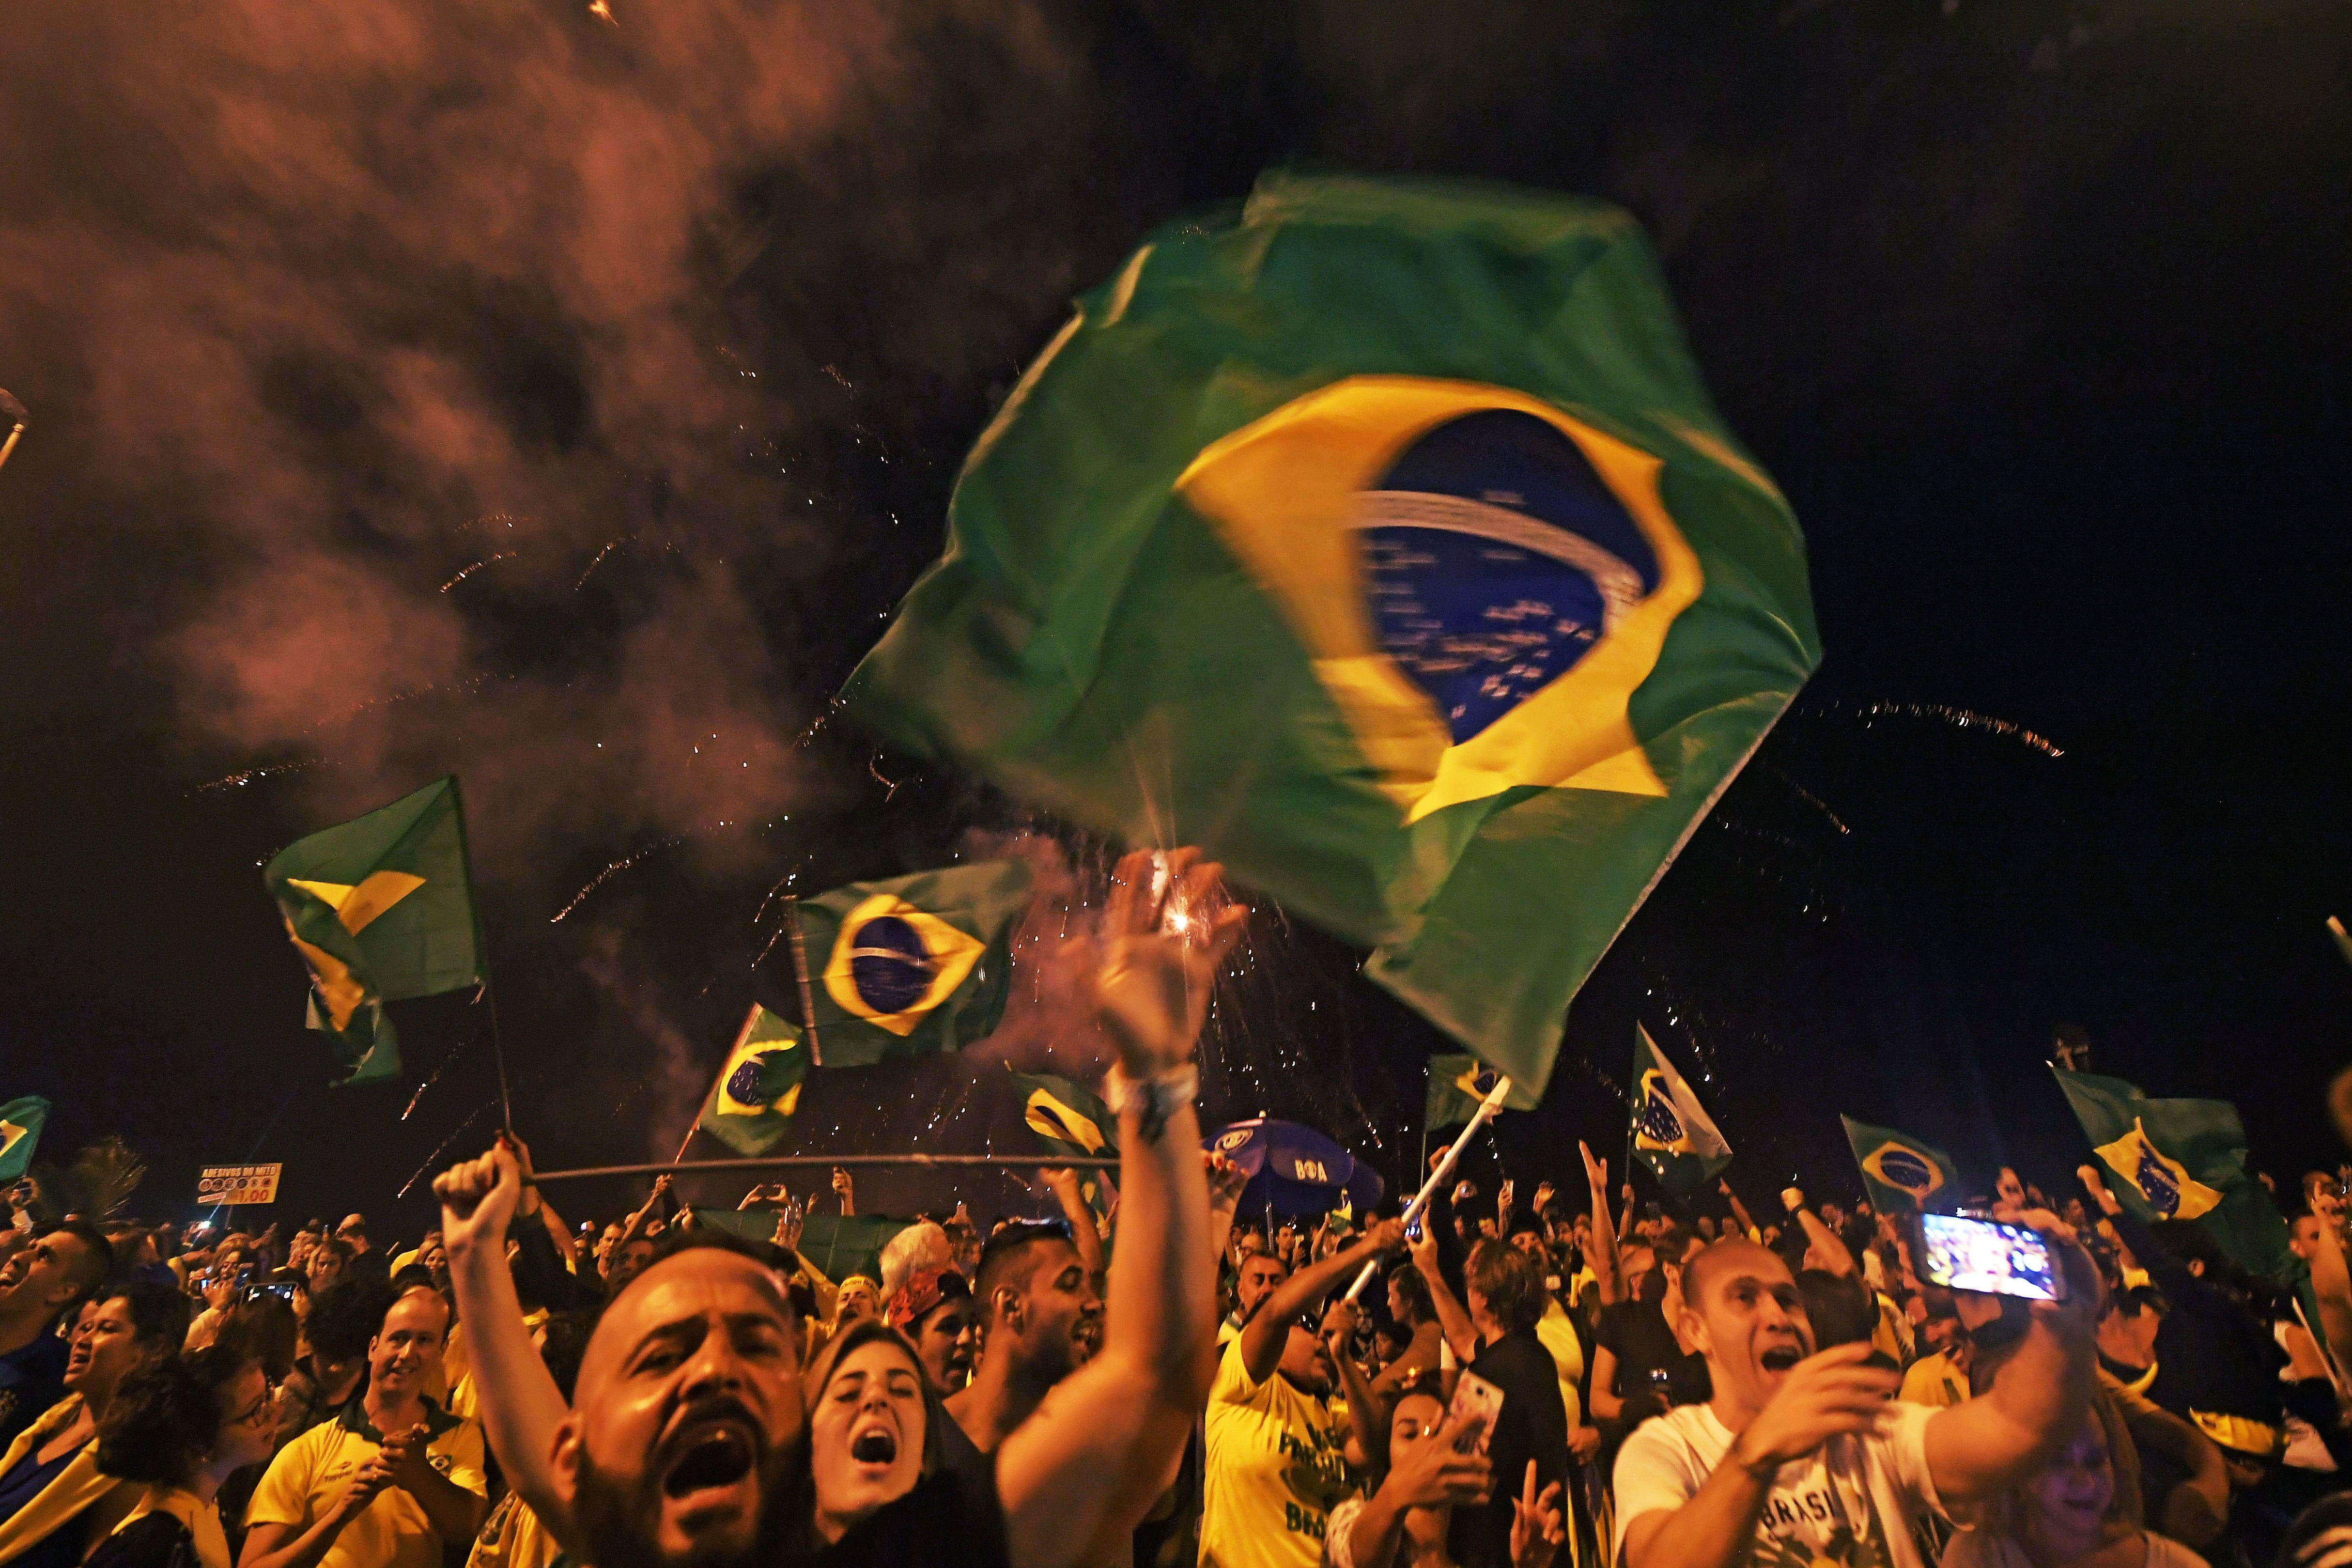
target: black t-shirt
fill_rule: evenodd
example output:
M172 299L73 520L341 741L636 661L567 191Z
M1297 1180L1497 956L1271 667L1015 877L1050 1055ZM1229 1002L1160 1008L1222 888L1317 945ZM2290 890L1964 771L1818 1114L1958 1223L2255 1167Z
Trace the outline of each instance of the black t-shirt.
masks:
M1683 1353L1656 1303L1622 1301L1607 1306L1602 1312L1597 1334L1599 1344L1611 1351L1617 1363L1616 1384L1610 1392L1622 1400L1652 1390L1655 1372L1665 1371L1667 1400L1675 1406L1706 1402L1711 1396L1711 1384L1703 1356Z
M1005 1522L992 1479L983 1482L970 1471L943 1467L922 1478L908 1493L860 1521L837 1542L816 1555L815 1568L1010 1568Z
M1486 1448L1495 1470L1491 1500L1484 1508L1455 1507L1448 1537L1448 1551L1461 1568L1510 1568L1509 1535L1513 1516L1512 1500L1520 1496L1529 1459L1538 1462L1538 1490L1566 1479L1567 1422L1556 1364L1532 1331L1514 1331L1483 1347L1466 1370L1502 1391L1503 1400Z

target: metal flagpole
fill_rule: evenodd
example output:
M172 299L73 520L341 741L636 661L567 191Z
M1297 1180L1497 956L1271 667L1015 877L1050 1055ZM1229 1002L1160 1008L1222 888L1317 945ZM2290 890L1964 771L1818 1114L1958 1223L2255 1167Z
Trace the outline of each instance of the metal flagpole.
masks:
M1472 1140L1500 1110L1511 1088L1511 1079L1501 1075L1459 1138L1448 1149L1438 1167L1429 1176L1402 1215L1408 1226L1420 1218L1438 1190L1450 1176L1460 1156ZM1380 1271L1379 1258L1369 1260L1347 1292L1347 1300L1358 1300Z
M1051 1158L1049 1163L1035 1155L1019 1156L908 1153L891 1154L808 1154L661 1163L643 1163L536 1173L535 1181L540 1184L561 1180L680 1172L846 1166L982 1167L1034 1170L1045 1163L1073 1169L1116 1169L1120 1162L1115 1158L1089 1157Z
M808 1038L812 1066L823 1067L820 1039L814 1012L809 966L798 910L798 895L787 894L784 899L782 914L788 942L795 968L803 1023Z

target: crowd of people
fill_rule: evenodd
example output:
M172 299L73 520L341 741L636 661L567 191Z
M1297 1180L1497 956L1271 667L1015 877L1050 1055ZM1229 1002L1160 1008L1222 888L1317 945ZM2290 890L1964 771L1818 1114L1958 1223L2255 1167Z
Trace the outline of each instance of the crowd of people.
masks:
M800 1250L803 1209L766 1185L745 1194L768 1238L693 1220L658 1179L642 1207L609 1225L566 1225L510 1135L439 1177L440 1226L409 1248L379 1246L362 1216L252 1236L45 1215L21 1193L0 1254L0 1563L112 1568L756 1568L764 1563L972 1563L986 1568L2320 1568L2350 1563L2352 1298L2338 1178L2307 1177L2293 1231L2312 1304L2238 1270L2194 1222L2140 1223L2089 1165L2054 1199L2005 1170L1979 1208L2041 1234L2066 1285L2049 1301L1936 1286L1903 1217L1783 1193L1759 1215L1727 1183L1660 1210L1584 1151L1580 1184L1452 1184L1420 1215L1240 1215L1241 1173L1201 1146L1192 1053L1237 911L1166 926L1169 900L1207 910L1216 869L1184 855L1165 879L1123 863L1085 996L1117 1058L1105 1087L1122 1151L1114 1201L1098 1206L1066 1171L1042 1173L1056 1218L979 1220L961 1205L898 1230L870 1271L831 1278Z

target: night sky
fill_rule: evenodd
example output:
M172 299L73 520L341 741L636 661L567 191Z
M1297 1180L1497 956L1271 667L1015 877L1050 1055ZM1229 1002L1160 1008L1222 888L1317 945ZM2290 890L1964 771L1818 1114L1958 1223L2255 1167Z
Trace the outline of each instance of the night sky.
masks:
M1083 289L1169 216L1235 198L1269 165L1496 177L1622 203L1652 234L1727 421L1784 487L1809 536L1824 666L1578 999L1550 1097L1498 1140L1522 1187L1574 1174L1578 1135L1618 1155L1633 1022L1643 1021L1717 1111L1752 1203L1796 1173L1824 1194L1857 1191L1840 1110L1943 1143L1979 1184L2001 1158L2054 1182L2084 1152L2041 1062L2058 1021L2088 1028L2099 1068L2160 1093L2231 1098L2275 1175L2341 1157L2317 1106L2352 1023L2352 981L2322 921L2352 910L2345 489L2352 450L2352 10L2319 0L1799 0L1418 6L1379 0L982 6L885 0L612 0L616 26L570 5L240 0L204 9L40 7L9 20L0 92L0 379L34 417L0 480L0 776L9 847L0 858L0 1093L52 1099L47 1157L117 1131L153 1163L138 1213L186 1214L198 1163L284 1160L290 1217L357 1207L413 1230L426 1205L393 1195L442 1146L471 1152L497 1123L486 1010L459 998L397 1005L408 1080L334 1093L258 864L285 841L453 771L464 779L517 1119L547 1167L667 1155L750 999L790 996L769 893L902 872L1045 828L1011 803L815 721L929 558L961 451ZM1315 1121L1396 1178L1413 1162L1428 1028L1350 973L1357 956L1265 910L1219 1009L1208 1110ZM810 1094L805 1148L1022 1148L984 1059L840 1076ZM882 1205L937 1202L919 1183L876 1183ZM618 1211L617 1182L566 1206Z

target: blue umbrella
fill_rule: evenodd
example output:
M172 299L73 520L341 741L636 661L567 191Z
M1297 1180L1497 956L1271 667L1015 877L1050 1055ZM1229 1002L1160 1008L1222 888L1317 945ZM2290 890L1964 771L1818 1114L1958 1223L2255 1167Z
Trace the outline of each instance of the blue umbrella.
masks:
M1230 1124L1203 1139L1203 1146L1225 1154L1249 1177L1236 1209L1244 1218L1269 1212L1285 1218L1318 1217L1348 1200L1360 1220L1380 1203L1385 1189L1380 1175L1326 1136L1306 1126L1279 1120L1259 1118Z

